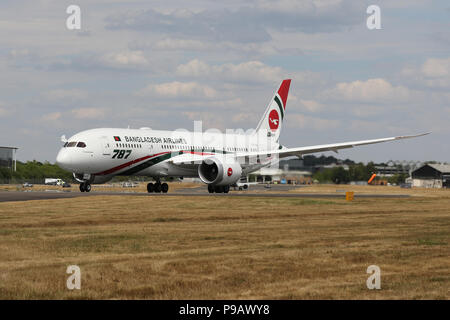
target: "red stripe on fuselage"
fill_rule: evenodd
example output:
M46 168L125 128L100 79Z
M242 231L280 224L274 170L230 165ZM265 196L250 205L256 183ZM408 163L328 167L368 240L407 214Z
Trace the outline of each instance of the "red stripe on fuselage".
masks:
M214 155L214 153L205 153L201 152L187 151L183 150L180 152L184 153L188 153L198 155Z
M152 155L151 155L136 159L118 166L112 168L102 172L96 173L93 175L106 175L111 174L117 171L132 165L143 161L152 158L156 157L160 155L166 154L172 152L164 152ZM199 152L187 151L183 150L180 152L185 153L189 153L199 155L214 155L214 153L207 153ZM173 151L176 152L178 151Z
M129 166L148 159L153 158L160 155L170 153L168 152L163 152L157 154L151 155L136 159L118 166L112 168L102 172L96 173L93 175L107 175L119 170L125 168Z

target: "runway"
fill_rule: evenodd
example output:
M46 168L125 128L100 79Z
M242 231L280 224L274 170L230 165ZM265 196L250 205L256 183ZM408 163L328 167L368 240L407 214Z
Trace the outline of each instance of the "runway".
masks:
M203 188L203 192L198 192L196 189L188 191L184 190L176 192L164 194L129 192L92 192L88 193L74 192L58 192L54 191L50 192L42 191L26 191L28 192L14 191L0 192L0 202L24 201L57 199L90 197L97 196L134 196L157 197L172 197L176 196L203 197L253 197L276 198L338 198L342 199L345 198L345 194L341 193L280 193L241 191L231 191L227 194L209 194ZM411 196L404 194L356 194L354 199L363 198L407 198Z

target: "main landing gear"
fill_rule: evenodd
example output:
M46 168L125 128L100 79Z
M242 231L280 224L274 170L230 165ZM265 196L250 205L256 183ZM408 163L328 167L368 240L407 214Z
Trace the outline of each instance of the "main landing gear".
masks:
M162 183L162 185L160 181L155 182L157 183L148 183L147 188L148 193L153 193L151 192L160 193L167 193L169 189L169 187L167 183Z
M91 190L91 186L88 182L85 182L81 183L79 187L81 192L90 192Z
M208 185L208 192L211 193L228 193L230 190L230 186L218 186Z

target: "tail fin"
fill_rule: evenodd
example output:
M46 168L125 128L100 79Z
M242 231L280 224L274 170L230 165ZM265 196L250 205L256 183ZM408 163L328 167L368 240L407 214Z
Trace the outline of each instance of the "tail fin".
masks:
M278 90L274 95L267 108L256 129L257 134L261 130L267 131L267 136L276 141L278 141L281 132L283 121L285 114L287 99L291 81L291 79L283 80Z

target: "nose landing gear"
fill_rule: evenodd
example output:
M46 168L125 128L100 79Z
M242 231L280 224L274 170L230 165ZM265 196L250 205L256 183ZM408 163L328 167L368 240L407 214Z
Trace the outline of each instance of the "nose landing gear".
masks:
M91 186L88 182L84 182L80 184L79 188L81 192L90 192L91 190Z

